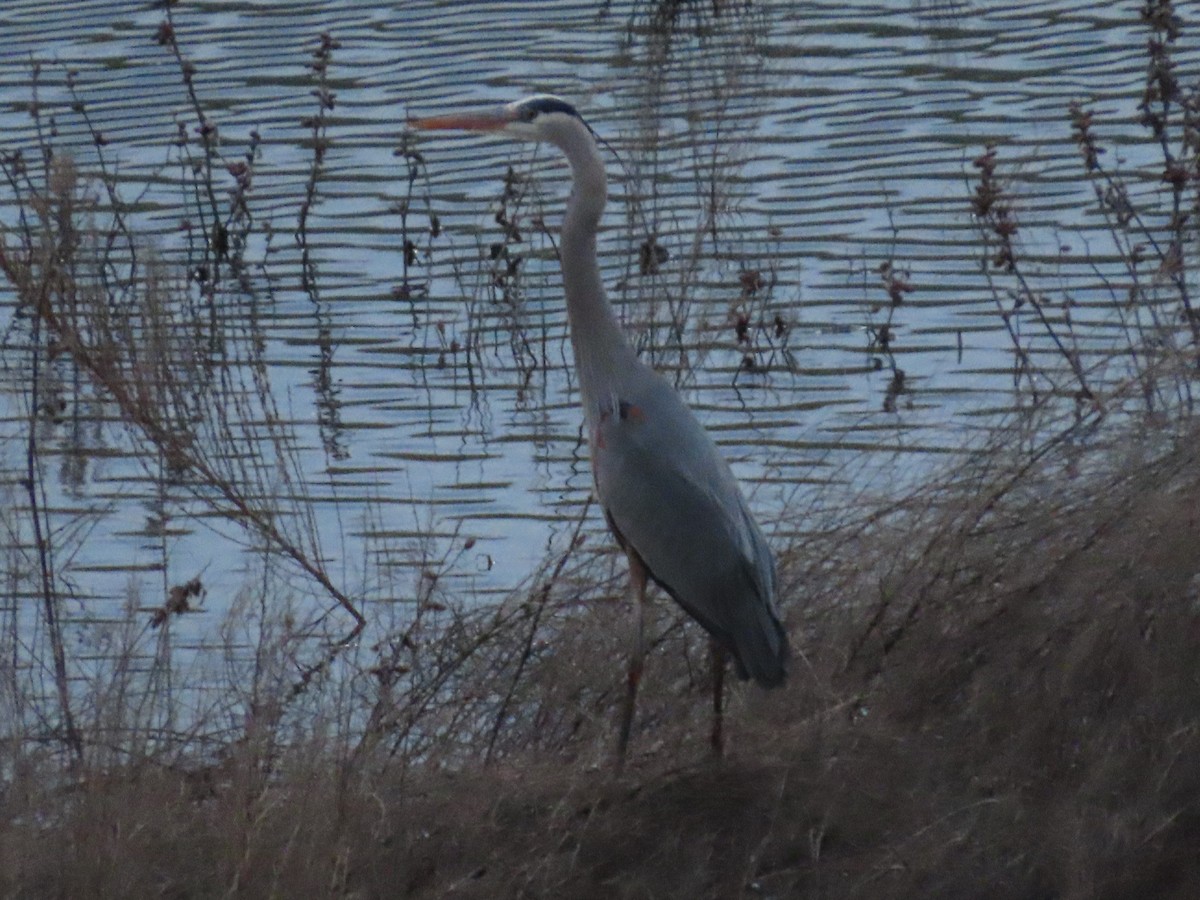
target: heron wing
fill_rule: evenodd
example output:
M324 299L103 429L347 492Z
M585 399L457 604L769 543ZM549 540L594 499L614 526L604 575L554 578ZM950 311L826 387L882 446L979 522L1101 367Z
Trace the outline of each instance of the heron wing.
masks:
M592 452L598 495L617 536L643 560L655 581L664 587L685 609L734 654L740 672L768 685L781 682L787 643L774 608L774 567L771 553L728 466L713 441L669 385L647 369L645 375L600 413L593 435Z

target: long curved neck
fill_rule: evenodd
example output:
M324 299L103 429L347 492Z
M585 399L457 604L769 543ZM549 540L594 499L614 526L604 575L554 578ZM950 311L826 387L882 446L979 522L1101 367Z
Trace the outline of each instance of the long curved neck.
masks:
M586 414L591 417L597 414L597 404L616 391L616 377L636 364L636 355L617 322L606 296L597 258L596 239L598 224L605 207L607 191L605 170L593 137L581 122L557 135L554 142L565 154L572 168L573 186L563 222L559 249L570 331Z

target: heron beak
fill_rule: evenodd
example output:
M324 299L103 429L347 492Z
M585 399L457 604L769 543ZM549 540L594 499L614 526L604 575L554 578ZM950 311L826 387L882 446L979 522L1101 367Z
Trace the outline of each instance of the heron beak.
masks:
M513 116L505 109L493 111L480 111L457 114L408 119L408 125L413 128L424 130L461 130L479 132L492 132L502 130L514 120Z

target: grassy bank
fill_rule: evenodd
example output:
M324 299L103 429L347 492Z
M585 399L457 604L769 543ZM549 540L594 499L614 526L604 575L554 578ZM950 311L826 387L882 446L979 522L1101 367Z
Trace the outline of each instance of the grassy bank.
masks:
M1186 897L1199 887L1200 689L1194 659L1200 628L1200 473L1193 434L1163 450L1127 443L1108 452L1105 465L1068 481L1055 467L1021 472L1021 487L994 498L978 490L1013 473L990 467L947 487L939 502L830 534L824 547L793 547L785 579L794 593L784 599L798 650L792 680L778 694L738 688L733 705L730 754L719 764L706 758L705 686L662 622L667 639L652 657L631 770L616 778L607 767L612 710L597 702L568 737L539 738L538 711L611 690L615 655L599 666L578 648L612 644L611 623L601 614L577 616L539 657L510 714L529 723L524 749L511 734L504 757L488 766L468 755L389 764L385 753L352 757L330 731L287 742L267 733L233 745L219 764L190 767L157 761L79 770L69 784L27 762L5 785L0 841L0 884L6 896L447 896Z

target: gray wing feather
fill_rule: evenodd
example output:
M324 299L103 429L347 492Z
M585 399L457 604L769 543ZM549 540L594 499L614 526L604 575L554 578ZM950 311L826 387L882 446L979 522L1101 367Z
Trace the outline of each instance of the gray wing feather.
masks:
M646 376L625 396L613 399L609 412L596 426L592 452L598 494L613 527L645 563L653 577L733 655L740 675L773 687L784 679L788 644L774 607L775 577L773 557L727 465L711 439L669 385L647 369Z

